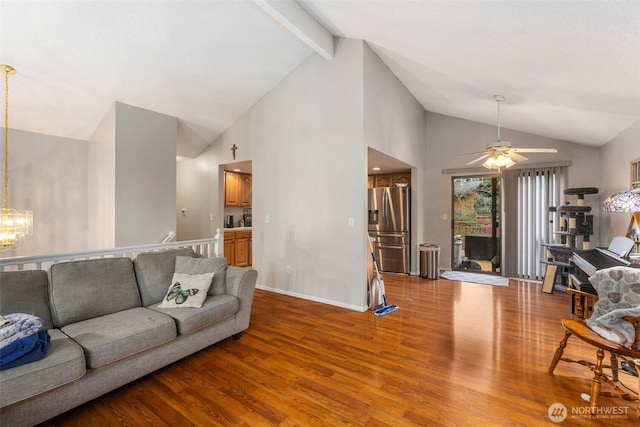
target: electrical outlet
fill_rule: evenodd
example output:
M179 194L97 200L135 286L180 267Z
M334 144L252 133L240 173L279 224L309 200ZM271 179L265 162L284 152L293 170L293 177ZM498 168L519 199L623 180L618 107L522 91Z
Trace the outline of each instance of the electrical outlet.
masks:
M285 268L285 273L291 273L291 267L290 265L286 265Z
M349 217L351 218L348 218L348 227L352 227L351 228L355 226L355 219L353 217Z
M270 219L269 215L265 215L265 222L267 225L270 221Z

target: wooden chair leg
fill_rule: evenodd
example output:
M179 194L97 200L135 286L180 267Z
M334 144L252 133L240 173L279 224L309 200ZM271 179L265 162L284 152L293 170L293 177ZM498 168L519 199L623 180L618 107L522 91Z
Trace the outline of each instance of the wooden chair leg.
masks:
M639 399L638 398L637 408L638 416L640 419L640 375L638 378L638 393ZM633 361L637 372L640 373L640 359L634 359Z
M596 363L593 369L594 377L592 381L590 403L590 412L595 415L599 401L602 380L603 372L602 367L604 356L604 351L600 348L598 348L597 353L597 358Z
M612 378L613 381L616 382L619 380L618 371L619 363L618 365L618 360L616 354L612 353L610 355Z
M549 368L548 372L553 375L555 368L560 360L567 345L568 340L571 335L570 331L566 330L563 338L560 342Z

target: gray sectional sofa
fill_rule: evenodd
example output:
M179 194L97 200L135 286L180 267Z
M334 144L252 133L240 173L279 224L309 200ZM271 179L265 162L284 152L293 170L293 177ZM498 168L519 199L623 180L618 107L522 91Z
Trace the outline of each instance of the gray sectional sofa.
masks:
M45 359L0 371L0 426L28 426L42 422L229 337L237 338L249 325L257 272L250 268L227 266L225 258L200 258L189 248L138 254L136 258L108 258L56 263L47 270L0 272L0 314L19 313L35 314L43 319L43 329L47 329L52 339ZM187 274L214 273L213 281L201 308L158 308L159 303L166 297L177 265Z

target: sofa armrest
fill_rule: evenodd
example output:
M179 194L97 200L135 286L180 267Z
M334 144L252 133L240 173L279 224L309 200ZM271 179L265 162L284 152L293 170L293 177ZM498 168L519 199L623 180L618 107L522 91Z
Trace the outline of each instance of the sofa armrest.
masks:
M245 267L227 266L225 282L226 282L227 294L235 296L239 299L240 306L237 314L234 335L247 329L249 325L253 300L257 278L257 271L249 267Z

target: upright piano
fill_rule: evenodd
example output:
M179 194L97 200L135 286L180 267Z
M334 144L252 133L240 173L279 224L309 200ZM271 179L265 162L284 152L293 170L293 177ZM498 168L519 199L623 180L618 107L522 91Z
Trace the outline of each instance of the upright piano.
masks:
M578 289L592 293L596 293L587 278L593 275L599 270L619 266L627 266L640 268L640 265L634 261L631 261L622 257L617 254L606 249L598 248L591 250L573 251L572 260L578 271L571 276L574 287L577 285L583 287Z
M598 294L589 281L589 277L594 275L599 270L619 266L625 266L633 268L640 268L640 260L636 259L627 259L607 249L599 248L594 249L577 251L572 252L572 262L577 268L575 272L570 275L570 287L586 293ZM582 316L585 310L589 310L589 307L584 307L585 302L584 298L577 298L573 294L572 309L572 313Z

